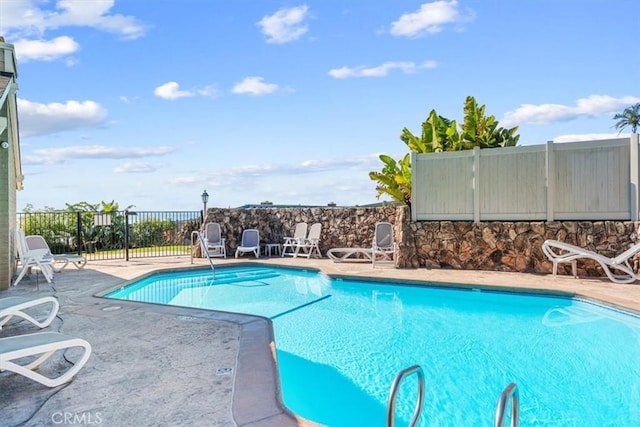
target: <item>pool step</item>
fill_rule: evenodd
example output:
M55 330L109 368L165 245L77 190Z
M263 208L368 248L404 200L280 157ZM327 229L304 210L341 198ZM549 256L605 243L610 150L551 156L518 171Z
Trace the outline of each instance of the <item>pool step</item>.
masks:
M257 272L253 274L245 274L245 273L234 275L229 274L224 276L223 277L220 273L216 273L216 278L209 282L209 283L213 285L230 284L235 284L245 282L261 281L262 280L273 278L280 276L278 273L270 272L263 272L259 273Z

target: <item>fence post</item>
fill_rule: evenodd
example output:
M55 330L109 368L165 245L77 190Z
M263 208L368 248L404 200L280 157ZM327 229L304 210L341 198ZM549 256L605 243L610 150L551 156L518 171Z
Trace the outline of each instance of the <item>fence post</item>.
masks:
M412 190L411 191L411 211L410 213L412 221L417 222L416 201L416 192L418 187L417 184L417 153L411 151L411 166L412 174L411 181L412 179L411 186Z
M480 146L474 146L473 151L473 195L474 222L479 223L480 221L480 160Z
M546 144L546 205L546 220L549 222L554 220L554 210L555 186L555 172L554 149L553 141L547 141Z
M76 233L77 251L78 255L82 255L82 233L83 229L82 216L82 212L78 211L77 210L76 215L77 226Z
M639 188L640 184L640 169L639 162L640 164L639 136L636 132L630 135L630 170L629 197L630 195L629 203L629 207L632 221L638 221L639 217L639 200L640 192Z
M124 239L125 261L129 261L129 220L128 222L129 215L129 211L125 209L124 215L125 219L124 238Z

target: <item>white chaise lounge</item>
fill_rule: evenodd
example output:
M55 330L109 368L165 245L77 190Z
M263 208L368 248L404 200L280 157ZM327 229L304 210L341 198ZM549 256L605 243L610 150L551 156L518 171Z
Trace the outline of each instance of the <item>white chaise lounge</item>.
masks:
M582 258L591 259L599 263L610 280L616 283L625 284L636 282L637 277L629 262L632 257L640 252L640 243L633 246L616 257L612 258L607 257L586 249L563 242L552 240L546 240L542 246L542 251L549 259L553 264L553 276L557 277L557 268L559 263L571 263L573 276L577 278L577 260Z
M36 298L18 297L12 297L0 298L0 330L5 325L14 317L23 319L41 328L47 327L55 318L59 309L59 304L57 298L50 296ZM45 320L39 320L26 312L26 311L36 307L51 305Z
M85 340L68 336L57 332L42 332L38 333L0 338L0 371L10 371L24 376L48 387L56 387L70 381L74 376L86 363L92 351L90 344ZM84 350L79 360L70 368L58 377L52 378L34 370L58 351L64 351L78 346Z
M350 247L343 247L341 248L332 248L327 251L327 256L335 262L352 261L356 261L363 260L361 261L371 262L373 249L372 248ZM358 258L358 255L363 255L363 257Z
M371 248L359 247L350 247L332 248L327 251L327 256L335 262L352 261L362 261L371 262L374 267L375 263L385 259L391 261L395 260L396 247L393 235L393 224L386 222L378 222L375 226L374 236Z
M26 237L26 243L30 251L37 250L47 250L47 256L52 257L54 262L54 272L60 272L66 268L70 263L74 265L79 269L83 269L87 262L87 260L84 256L77 254L52 254L47 242L41 235L31 235ZM59 268L55 268L55 263L62 264Z
M53 280L53 276L54 272L53 265L54 260L48 249L38 249L30 250L27 244L25 233L22 229L16 229L15 235L16 237L16 243L20 260L21 268L13 284L15 287L22 279L26 273L30 271L32 267L38 267L44 276L47 282L51 283Z
M388 261L392 262L395 261L396 246L394 238L393 225L388 222L378 222L375 226L372 251L372 264L375 268L376 262L383 261Z

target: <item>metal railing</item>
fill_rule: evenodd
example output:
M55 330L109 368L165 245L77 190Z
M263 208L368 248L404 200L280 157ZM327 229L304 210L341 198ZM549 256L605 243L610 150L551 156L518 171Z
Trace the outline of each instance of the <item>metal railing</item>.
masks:
M211 257L208 249L206 240L203 235L200 231L194 230L191 235L191 247L193 247L196 242L199 244L203 255L208 259L212 273L214 281L215 279L215 268ZM193 264L193 249L191 252L191 264Z
M83 255L89 260L122 259L184 255L190 254L191 248L191 232L198 229L202 223L202 211L121 211L106 213L83 211L43 211L39 212L22 212L17 214L16 227L24 230L26 235L43 235L53 254L72 253Z
M519 423L519 392L515 383L510 383L500 395L497 406L494 423L494 427L503 427L506 418L505 409L510 399L512 403L511 419L510 427L518 427Z
M390 393L388 398L387 423L387 427L394 427L395 423L395 405L400 383L408 376L415 373L418 377L418 396L414 412L410 421L409 426L412 427L416 425L421 414L424 398L424 374L422 368L418 365L414 365L400 371L395 378L390 388Z

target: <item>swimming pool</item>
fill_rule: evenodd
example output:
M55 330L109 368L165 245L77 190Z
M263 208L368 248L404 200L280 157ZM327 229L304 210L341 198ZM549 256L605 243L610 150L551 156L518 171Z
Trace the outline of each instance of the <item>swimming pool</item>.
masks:
M517 382L520 394L520 426L640 426L640 318L587 302L565 298L415 286L357 280L332 280L317 272L283 268L246 266L217 268L215 281L210 270L194 270L153 275L110 293L107 297L254 314L269 317L273 321L284 404L298 415L330 426L384 426L386 418L386 401L392 381L400 370L414 364L420 364L425 372L426 385L425 402L421 426L491 426L498 396L508 383ZM402 383L397 403L398 420L406 424L413 410L416 385L412 376Z

